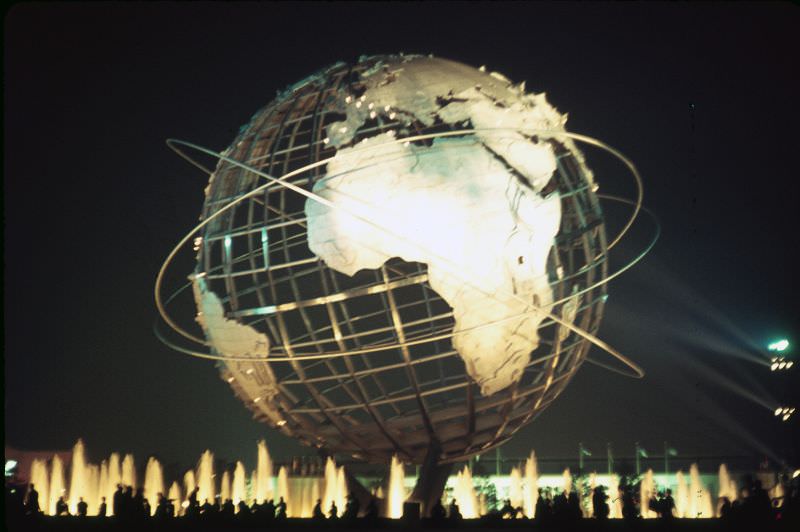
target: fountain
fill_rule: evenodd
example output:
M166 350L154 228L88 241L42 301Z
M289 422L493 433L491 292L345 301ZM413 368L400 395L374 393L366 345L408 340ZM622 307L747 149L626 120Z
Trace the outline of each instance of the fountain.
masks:
M233 471L223 471L217 486L214 473L214 455L208 450L202 453L195 470L186 471L182 480L185 492L177 480L170 484L168 497L173 500L178 511L188 505L188 496L198 487L198 502L213 501L217 487L223 500L232 499L234 503L283 497L287 503L287 514L291 517L310 517L317 498L322 500L326 514L333 502L343 513L348 491L344 469L329 458L325 463L324 476L290 476L287 466L280 467L276 480L272 478L272 464L265 442L258 442L258 465L248 480L244 464L237 461ZM68 470L57 454L49 463L39 459L32 460L30 478L39 491L42 509L47 514L54 514L57 500L62 495L75 510L80 497L86 500L90 515L96 513L101 497L106 497L108 516L113 512L113 496L118 484L141 488L154 514L158 493L163 493L167 484L161 464L153 456L146 462L143 486L137 486L133 455L127 454L120 463L120 454L113 453L98 465L87 463L85 445L79 439L73 450L72 461ZM720 465L718 473L719 485L716 500L704 485L697 464L692 464L688 476L679 470L675 477L675 516L684 518L713 517L715 508L724 496L734 501L737 497L736 485L725 464ZM580 496L584 485L575 483L568 468L559 477L539 477L535 453L531 452L522 469L514 466L508 479L507 496L514 507L522 507L526 516L534 517L539 485L562 488L568 494L575 489ZM476 517L486 512L486 499L477 497L470 468L466 465L450 482L453 497L459 505L464 518ZM386 515L393 518L401 518L406 497L404 466L396 456L391 461L388 485L375 491L379 499L386 493ZM621 504L616 476L590 473L586 481L590 490L599 485L607 485L609 498L609 518L621 518ZM648 504L656 489L654 471L648 469L640 484L641 515L646 518L655 517ZM590 499L585 498L584 516L591 517ZM769 490L772 496L779 495L782 486L778 483ZM69 472L69 493L66 488L65 475Z
M264 440L258 441L257 466L256 473L255 498L257 502L262 503L267 500L273 498L272 480L273 472L272 462Z
M158 495L164 493L164 486L162 466L156 458L150 457L147 463L146 467L144 487L144 498L149 502L151 516L155 513L156 507L158 503Z
M202 455L197 467L197 475L196 473L198 492L198 502L202 505L207 500L213 503L215 496L213 455L210 450L205 450Z
M37 489L43 510L47 512L49 508L49 481L46 462L35 458L31 466L30 480Z
M403 505L406 497L404 485L404 469L403 465L396 456L393 456L391 461L388 491L388 500L386 516L390 518L398 518L402 517Z
M130 454L126 454L122 462L121 471L121 483L126 486L137 486L136 477L136 473L134 463L134 457Z
M277 490L277 496L278 500L282 497L285 501L290 499L289 496L289 487L288 472L286 466L281 466L278 473Z
M232 500L235 506L237 505L236 511L238 512L238 506L239 502L246 499L246 475L244 466L241 461L237 461L235 466L232 487Z
M513 467L510 474L510 482L508 496L512 507L515 508L522 506L523 493L522 492L522 478L519 470L517 467Z
M282 490L285 490L285 501L287 501L287 515L290 517L311 517L313 507L320 498L320 485L321 479L314 477L302 477L288 478L287 474L286 484ZM327 508L322 509L327 511Z
M220 501L223 505L227 500L232 498L231 495L231 480L229 471L225 470L223 473L220 488Z
M188 504L188 499L197 486L195 474L193 470L188 470L184 475L184 482L186 497L186 499L181 506L185 508Z
M107 497L109 482L109 475L108 462L102 459L100 467L99 480L97 492L98 494L98 498L97 502L98 506L102 497ZM109 501L114 499L106 499Z
M65 491L64 467L62 461L58 455L55 455L52 461L51 477L50 484L48 511L48 515L55 515L56 511L56 504L60 496L64 495Z
M594 510L592 502L592 497L594 490L598 485L597 473L593 472L589 476L589 496L581 499L581 503L582 512L584 517L594 517Z
M776 501L776 507L781 508L784 503L785 492L784 488L782 484L776 481L772 488L768 489L768 496L772 499Z
M622 518L622 507L621 498L619 494L619 477L616 475L610 475L608 481L608 490L607 490L609 509L609 518Z
M310 492L306 490L308 496L306 504L299 513L302 517L311 517L313 512L313 506L317 500L321 498L324 491L324 486L321 486L321 483L319 479L311 477L304 480L310 481Z
M572 492L572 476L569 468L567 468L562 472L563 486L564 494L568 495Z
M347 483L345 474L344 465L337 468L335 497L336 503L340 513L344 511L347 500L348 492Z
M465 465L463 469L457 475L453 492L453 496L457 503L464 518L475 518L479 517L478 512L479 506L473 483L471 472L469 467Z
M122 483L121 466L120 459L118 453L115 452L110 455L108 463L108 477L107 490L102 494L106 497L107 507L107 515L112 516L113 514L113 495L116 490L118 484Z
M534 518L536 505L538 498L538 469L534 451L531 451L530 457L525 461L525 481L524 504L524 509L525 515L529 518Z
M719 468L718 479L718 500L716 508L718 516L719 514L719 510L722 504L723 497L727 498L731 503L737 499L738 493L736 482L730 478L730 476L726 464L722 463Z
M650 509L650 501L655 493L655 485L653 471L652 469L648 469L640 482L640 513L643 518L653 518L657 517L657 513Z
M320 497L320 493L319 484L317 479L300 479L300 481L310 481L310 493L308 489L304 490L305 497L301 497L303 505L294 515L301 517L311 517L313 506ZM304 482L307 489L309 485L309 482Z
M169 489L168 498L173 501L174 506L176 510L176 514L180 511L182 502L181 495L180 487L177 481L173 481Z
M688 507L688 513L685 517L697 517L708 518L714 516L709 492L703 484L700 478L699 470L697 464L691 464L690 469L689 502Z
M83 442L79 439L76 443L73 448L71 471L71 477L69 489L69 509L71 514L75 515L77 512L77 505L79 501L79 497L85 497L88 492L88 473L87 469Z
M683 472L679 469L676 474L676 493L674 498L676 507L675 510L676 517L682 518L687 517L689 506L689 496L688 487Z
M342 508L336 500L336 491L337 485L336 481L337 473L336 466L332 458L328 457L326 461L324 473L324 490L322 500L322 510L327 513L330 508L332 503L335 502L338 508Z

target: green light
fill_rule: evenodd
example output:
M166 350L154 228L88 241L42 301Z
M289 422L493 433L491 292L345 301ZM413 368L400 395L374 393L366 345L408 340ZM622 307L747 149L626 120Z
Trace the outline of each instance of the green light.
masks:
M264 262L264 269L269 268L269 247L268 236L266 227L262 227L261 232L262 254Z
M785 351L789 346L789 341L786 339L782 339L772 343L767 346L770 351L781 352Z
M232 239L230 235L226 235L224 238L224 261L228 266L231 261L231 255Z

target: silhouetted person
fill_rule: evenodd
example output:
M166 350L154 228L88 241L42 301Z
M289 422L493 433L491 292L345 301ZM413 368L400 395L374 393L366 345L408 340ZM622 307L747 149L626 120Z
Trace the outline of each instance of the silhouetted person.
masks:
M146 510L146 500L143 493L143 488L136 490L136 491L133 497L131 515L137 519L141 519L148 515L149 518L149 504Z
M55 508L57 516L70 515L67 503L64 501L64 497L60 496L56 504L56 508Z
M319 498L313 508L312 515L313 520L324 520L325 516L323 512L321 507L323 502Z
M551 515L552 508L549 504L549 500L546 495L540 487L538 491L538 496L535 508L535 513L534 518L540 522L544 522L548 521Z
M112 509L114 516L119 517L122 510L123 488L121 484L117 484L117 488L113 495L112 500Z
M29 488L25 503L25 514L36 515L40 512L39 499L39 494L35 487L33 483L29 484Z
M238 515L242 517L248 516L251 515L251 511L244 500L243 500L238 503Z
M567 507L567 495L565 490L560 493L555 495L553 499L553 508L554 514L565 514Z
M142 510L141 517L150 517L152 512L151 511L151 507L148 499L147 498L143 498L142 503Z
M335 503L335 501L331 501L331 506L329 510L329 519L334 520L338 519L338 509Z
M577 491L573 490L567 495L567 500L568 516L571 521L577 521L581 519L583 514L580 505L580 500Z
M448 517L450 521L456 523L460 522L463 518L458 505L457 504L455 499L452 499L451 503L449 507L449 513Z
M227 499L224 503L221 509L221 514L229 519L233 517L235 513L235 507L231 499Z
M760 522L764 522L770 518L772 511L771 502L768 493L762 487L761 480L755 480L753 483L753 487L751 496L753 512L753 517Z
M345 509L343 516L345 520L351 521L355 520L358 516L360 509L360 504L357 498L352 494L348 494Z
M98 508L98 511L97 516L100 517L105 517L107 513L107 508L106 497L101 497L101 502Z
M86 502L84 501L82 497L80 497L77 506L77 515L82 517L86 517L88 512L88 506Z
M637 518L638 513L633 495L630 489L626 488L619 488L622 492L621 498L622 500L622 511L623 519L630 520Z
M158 500L154 516L159 519L163 519L167 517L168 505L167 499L164 497L163 493L158 493Z
M663 497L659 502L661 514L662 519L668 520L673 518L674 514L673 514L675 507L675 502L672 496L672 493L670 489L666 489Z
M263 505L262 510L267 520L270 521L274 520L275 516L276 506L273 499L270 499Z
M552 512L553 520L562 525L569 520L569 507L566 490L556 494L553 500L553 508Z
M276 507L276 519L283 520L287 519L287 507L286 503L282 497L280 497L279 501Z
M500 514L502 518L507 518L507 517L512 519L516 517L516 513L515 509L511 505L510 499L506 499L503 505L500 510Z
M121 500L121 515L127 519L136 516L135 507L135 501L133 493L133 489L131 486L127 486L123 492L123 496Z
M731 501L726 497L722 497L721 502L719 513L719 517L723 520L727 521L731 517L732 507Z
M183 513L185 518L191 519L195 519L199 517L199 506L194 506L189 504L184 507Z
M800 524L800 481L796 478L791 481L791 485L787 485L785 488L787 495L784 499L784 504L781 510L781 518L791 527L793 526L796 530Z
M446 508L442 505L441 500L437 500L430 513L430 516L435 523L442 523L446 518Z
M594 516L596 519L603 520L607 519L609 515L609 506L607 503L608 497L605 492L603 486L598 486L593 489L592 503Z
M378 517L378 508L377 501L375 497L371 497L366 509L364 519L370 522L374 522Z
M188 504L185 509L185 517L192 519L199 517L200 511L200 507L197 496L199 491L199 487L195 487L189 494L187 498ZM248 512L249 514L249 507Z
M198 497L197 496L199 491L199 487L195 487L195 488L190 494L188 498L189 503L189 507L199 507Z
M206 515L207 516L213 513L213 507L210 503L208 499L205 499L203 504L201 508L201 513Z
M175 507L173 499L168 499L167 506L167 515L170 519L171 518L175 517Z
M655 493L654 493L647 502L648 508L651 511L656 513L659 518L663 517L662 516L662 510L661 501ZM644 516L644 512L641 512L643 516ZM642 500L642 505L644 502Z

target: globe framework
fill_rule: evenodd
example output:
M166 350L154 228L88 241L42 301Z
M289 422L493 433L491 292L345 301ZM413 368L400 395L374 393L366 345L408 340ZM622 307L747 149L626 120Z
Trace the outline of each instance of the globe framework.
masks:
M563 130L564 119L539 95L531 95L501 76L444 59L420 56L376 56L334 65L287 89L252 117L220 159L207 188L201 219L207 219L234 200L241 200L205 225L196 241L197 267L192 276L199 320L213 353L219 354L221 375L258 419L310 446L372 462L387 463L392 454L409 463L452 463L503 444L555 400L584 361L591 343L552 319L553 315L595 335L602 315L608 269L606 236L601 209L581 153L566 137L538 135L533 130ZM388 257L395 246L403 251L374 268L355 263L353 272L343 273L310 248L309 225L326 228L332 220L318 218L321 206L309 207L335 178L346 184L349 175L369 179L371 164L377 174L385 163L408 165L401 152L384 153L389 159L362 159L352 171L329 175L327 159L359 150L368 154L376 146L398 146L414 150L414 164L427 149L435 159L464 160L446 154L467 142L488 153L517 180L520 189L536 188L539 197L556 198L560 212L556 233L541 256L546 288L506 295L509 301L524 300L529 315L537 315L531 351L513 358L520 369L498 381L482 380L480 370L454 347L455 307L432 287L428 263L400 258L413 253L415 244L387 229ZM553 152L553 172L536 185L507 148L521 139ZM484 280L468 273L459 279L456 265L448 278L479 294ZM503 327L492 322L455 332L465 338ZM494 129L479 121L500 110L512 120ZM465 105L474 94L491 103L487 115ZM345 237L337 246L365 246L358 238ZM306 195L273 180L291 174L286 182L310 193ZM242 196L264 184L263 191L241 201ZM506 297L488 294L487 306ZM379 233L390 220L371 227ZM451 138L455 143L437 143L437 138ZM464 118L457 111L475 112Z

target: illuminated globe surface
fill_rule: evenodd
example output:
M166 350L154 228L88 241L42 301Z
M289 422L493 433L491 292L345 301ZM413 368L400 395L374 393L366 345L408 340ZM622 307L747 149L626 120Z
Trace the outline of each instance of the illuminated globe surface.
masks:
M221 357L220 373L257 418L306 444L369 461L386 462L393 453L406 461L422 463L429 448L436 448L438 463L453 462L503 443L556 399L584 360L590 344L567 325L595 334L599 326L607 272L605 231L592 177L575 145L567 137L547 134L564 130L565 119L539 94L529 94L500 75L439 58L419 56L380 56L361 59L356 65L336 64L287 89L253 117L222 156L206 190L202 220L238 199L235 204L206 224L196 242L198 264L192 279L199 321L213 353ZM264 190L241 199L259 186Z

